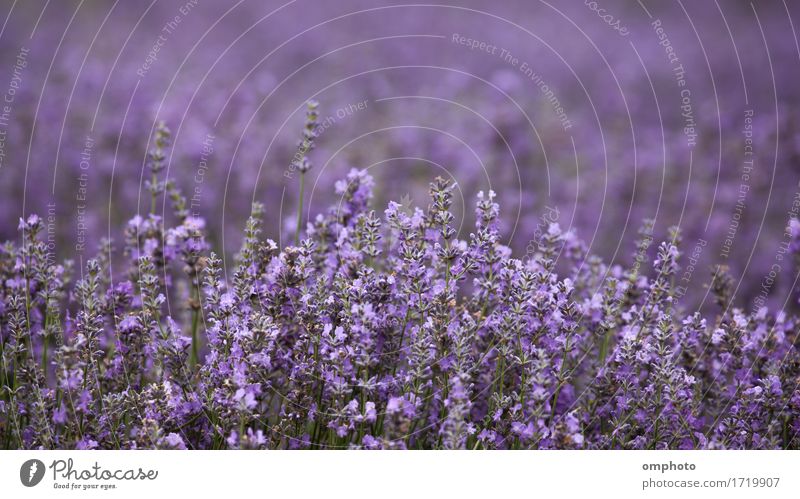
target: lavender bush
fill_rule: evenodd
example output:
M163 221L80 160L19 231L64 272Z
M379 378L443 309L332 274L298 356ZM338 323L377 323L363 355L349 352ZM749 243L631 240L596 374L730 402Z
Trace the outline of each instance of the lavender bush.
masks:
M0 252L0 387L0 436L3 448L317 449L322 448L408 449L543 449L800 448L800 362L797 317L760 308L753 314L733 306L733 282L723 266L714 267L711 288L717 307L712 319L686 312L676 294L675 281L682 263L680 231L672 228L663 242L655 242L652 221L644 221L629 267L603 263L572 233L551 222L525 258L516 257L500 240L500 208L494 191L477 195L473 228L460 237L452 213L454 185L438 177L431 184L425 210L390 202L382 213L373 206L373 178L355 169L335 185L338 202L310 222L296 244L281 247L261 235L264 207L255 203L230 273L206 240L204 220L188 213L184 195L162 172L170 143L170 130L159 125L148 157L150 212L130 219L120 251L112 241L101 241L95 258L79 263L53 261L43 241L43 220L34 214L19 221L20 243L7 243ZM313 146L316 105L312 103L296 161L304 174L313 167L306 154ZM794 253L800 248L800 223L789 226ZM156 206L166 201L174 208L166 217L157 214Z
M33 212L55 220L44 230L57 259L74 258L75 243L109 237L123 242L123 228L133 212L150 212L143 165L156 119L171 123L174 143L164 166L185 192L188 212L205 220L207 240L226 261L236 252L253 199L265 202L269 211L261 233L281 243L296 233L300 174L288 168L306 99L315 98L326 103L318 120L325 133L313 155L317 167L307 174L303 221L336 201L331 185L353 166L369 170L376 182L375 209L406 197L425 206L430 179L438 174L459 183L453 215L474 225L469 202L480 191L494 190L505 211L499 226L505 242L521 257L544 211L557 207L562 228L576 228L590 251L611 264L626 264L641 219L654 219L657 233L679 224L685 240L686 269L700 241L691 282L682 284L686 304L713 315L705 294L708 265L727 264L735 284L735 304L752 312L755 299L775 310L800 313L790 294L794 278L787 267L775 278L769 277L798 189L800 174L800 122L800 56L795 28L800 24L800 2L776 0L753 2L688 1L568 0L441 0L432 5L385 0L135 1L115 2L64 0L45 2L0 2L0 99L14 88L13 102L0 115L0 240L16 239L17 220ZM745 127L755 164L744 166ZM621 22L616 30L597 14L598 9ZM475 49L453 40L455 34L480 43Z

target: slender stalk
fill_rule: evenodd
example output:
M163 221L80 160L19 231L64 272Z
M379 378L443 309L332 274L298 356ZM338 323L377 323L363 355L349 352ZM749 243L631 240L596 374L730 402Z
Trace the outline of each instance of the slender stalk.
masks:
M603 367L608 354L608 350L610 345L611 334L612 334L610 327L603 337L599 353L599 361L600 367Z
M198 352L199 348L198 344L199 342L198 334L199 320L199 278L195 270L195 276L192 283L191 299L190 303L192 319L191 320L191 338L192 340L190 358L190 367L194 368L197 364L199 360L199 356Z
M44 334L42 344L42 364L43 376L45 385L47 384L48 374L48 343L47 338Z
M299 196L298 205L296 226L295 241L295 245L298 245L300 236L302 219L303 203L304 198L305 176L305 172L301 172L300 177Z
M568 359L567 354L570 348L569 341L565 345L559 376L559 383L554 393L553 398L551 410L550 420L550 424L552 424L555 418L556 413L558 400L561 389L564 383L563 379L566 368L567 361Z
M153 173L151 177L152 188L151 195L151 201L150 214L156 214L157 192L155 187L158 182L158 178L156 173Z

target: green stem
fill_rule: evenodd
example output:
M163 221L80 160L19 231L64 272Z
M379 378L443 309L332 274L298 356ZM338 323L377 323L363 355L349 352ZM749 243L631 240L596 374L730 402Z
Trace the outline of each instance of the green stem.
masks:
M394 378L396 374L397 368L401 360L403 343L405 338L406 329L410 318L410 312L411 308L407 307L401 330L400 340L397 349L397 360L394 365L392 371L392 378Z
M601 368L605 365L605 361L607 357L608 349L610 345L611 333L611 329L608 329L605 334L602 341L600 350L599 355L599 362Z
M43 336L42 349L43 349L42 354L42 367L45 386L47 384L48 372L48 343L47 339L48 339L46 335Z
M304 194L304 181L305 175L302 171L300 174L300 180L299 195L297 217L296 229L295 238L295 245L299 245L299 240L301 229L302 217Z
M156 214L157 191L156 186L158 182L158 176L153 172L151 179L151 189L152 187L151 196L151 205L150 214Z
M199 360L198 349L199 351L198 343L199 311L197 307L199 304L199 290L198 292L199 283L196 271L194 280L193 278L192 286L190 307L192 308L192 314L191 333L192 343L190 359L190 365L192 368L196 366Z
M198 337L197 333L199 321L199 315L197 311L192 311L192 326L191 331L192 345L190 359L190 366L194 368L197 364L199 359L198 348Z
M568 352L570 348L569 342L565 343L565 347L562 359L562 364L560 368L559 383L557 387L553 396L550 419L550 424L554 423L557 408L557 404L560 392L563 385L565 381L564 378L564 374L566 370L566 366L568 357Z

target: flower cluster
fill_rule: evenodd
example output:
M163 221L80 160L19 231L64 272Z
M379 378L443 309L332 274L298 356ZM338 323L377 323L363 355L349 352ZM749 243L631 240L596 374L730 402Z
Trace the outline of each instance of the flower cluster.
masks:
M409 211L392 201L382 216L371 209L373 179L357 169L335 186L340 202L308 224L300 243L283 248L261 236L262 206L254 206L231 274L205 241L203 220L188 215L181 195L171 182L159 180L169 130L160 126L151 158L153 207L162 195L173 201L174 213L169 222L154 214L132 218L125 232L126 273L112 272L113 244L103 241L97 257L78 267L54 262L41 239L42 220L34 215L20 221L21 242L0 248L0 440L2 448L163 448L167 449L344 448L549 449L800 448L800 362L797 318L761 309L751 315L731 305L730 278L717 266L712 287L720 307L713 320L682 309L673 284L681 263L679 230L671 229L665 241L651 246L653 225L646 221L636 248L636 266L608 265L590 254L574 234L551 222L534 253L521 261L500 241L499 206L492 191L478 195L474 229L462 240L454 227L452 185L438 177L430 186L430 206ZM639 265L652 253L652 266Z

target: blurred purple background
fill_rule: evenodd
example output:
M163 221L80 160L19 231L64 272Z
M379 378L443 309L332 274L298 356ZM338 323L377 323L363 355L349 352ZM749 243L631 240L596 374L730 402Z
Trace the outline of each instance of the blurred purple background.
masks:
M800 189L798 117L800 51L794 26L800 19L797 2L671 1L453 1L435 5L410 5L388 1L57 1L1 2L0 87L4 100L0 115L0 240L16 239L19 216L35 212L50 219L48 236L59 259L93 254L101 236L119 237L126 220L150 207L142 176L148 141L157 120L166 120L175 137L168 173L193 202L192 211L208 219L209 241L230 253L236 249L253 199L267 205L267 236L289 243L294 233L299 177L288 168L302 128L305 101L318 99L323 127L314 150L305 206L311 217L334 200L333 183L353 167L368 168L376 180L376 210L390 200L427 204L427 185L437 174L459 183L455 209L469 228L474 197L480 189L497 191L508 243L522 255L543 215L557 208L560 226L574 228L595 253L610 261L630 262L637 230L643 218L655 218L656 238L664 238L670 224L682 227L687 304L703 304L711 263L727 263L740 284L735 301L743 306L756 298L780 307L791 293L795 276L791 262L779 258L787 224Z

